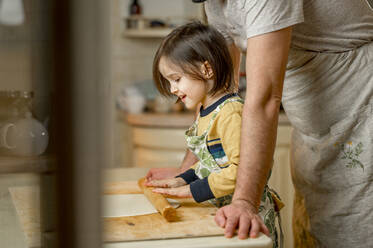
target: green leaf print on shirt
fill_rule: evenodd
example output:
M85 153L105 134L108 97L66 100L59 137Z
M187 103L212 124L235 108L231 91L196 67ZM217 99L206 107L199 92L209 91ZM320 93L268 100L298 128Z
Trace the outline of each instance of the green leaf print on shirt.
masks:
M360 154L364 151L362 142L360 142L356 145L354 146L352 142L350 141L345 144L342 144L336 143L335 146L339 146L342 152L342 157L341 157L344 161L345 159L347 163L345 166L348 168L355 168L359 167L363 169L364 172L364 166L362 162L359 159Z
M209 176L210 172L207 168L201 168L200 173L202 176L204 178L208 176Z

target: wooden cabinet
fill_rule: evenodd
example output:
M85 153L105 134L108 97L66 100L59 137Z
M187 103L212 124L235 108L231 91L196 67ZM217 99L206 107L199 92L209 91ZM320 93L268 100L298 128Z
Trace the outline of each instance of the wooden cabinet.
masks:
M186 144L184 136L185 129L177 128L173 129L157 128L133 127L132 130L133 154L133 162L136 167L179 167L186 151Z
M131 128L132 155L133 159L132 164L136 167L179 167L186 151L186 142L184 136L185 131L193 122L194 118L192 113L176 113L168 114L145 113L141 114L127 114L126 119Z

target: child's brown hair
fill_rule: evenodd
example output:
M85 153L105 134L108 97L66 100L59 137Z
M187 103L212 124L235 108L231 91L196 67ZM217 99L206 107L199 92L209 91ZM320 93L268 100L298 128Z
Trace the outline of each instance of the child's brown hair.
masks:
M207 61L212 68L214 84L209 94L213 95L221 90L229 92L234 89L233 63L225 40L221 33L211 26L203 24L200 22L192 22L179 27L173 30L162 42L155 55L153 63L153 78L156 86L161 94L167 96L171 96L169 81L163 77L159 70L160 59L163 57L175 65L191 78L201 80L207 82L201 71L201 65Z

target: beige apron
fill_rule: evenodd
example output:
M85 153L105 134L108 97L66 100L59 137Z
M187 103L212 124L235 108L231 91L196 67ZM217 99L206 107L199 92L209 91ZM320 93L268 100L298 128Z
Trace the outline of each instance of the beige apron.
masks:
M293 220L295 247L333 247L344 248L373 247L373 43L369 43L354 50L343 53L320 53L301 51L292 49L290 53L283 95L283 105L289 119L294 128L292 138L291 161L293 182L296 190Z

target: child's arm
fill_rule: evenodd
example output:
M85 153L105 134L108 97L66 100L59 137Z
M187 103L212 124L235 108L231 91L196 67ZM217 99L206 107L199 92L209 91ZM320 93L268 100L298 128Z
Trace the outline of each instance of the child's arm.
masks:
M176 178L169 180L181 179L190 184L181 187L171 188L160 188L154 189L155 192L182 197L193 197L196 202L202 202L214 198L218 198L233 193L235 188L237 168L239 162L240 142L241 120L241 112L227 112L223 111L218 121L218 132L224 152L228 158L228 162L227 166L217 173L212 173L207 177L202 179L198 179L194 172L194 168L197 163L194 165L187 171Z
M174 178L161 180L153 180L145 183L146 187L147 186L157 187L152 190L154 192L172 196L183 197L192 197L189 186L186 182L185 180L180 177L179 177Z
M157 187L166 188L174 188L186 185L187 184L185 180L184 181L181 177L177 177L175 178L166 179L158 180L154 180L146 182L145 181L145 186Z
M188 166L191 168L180 174L181 173L179 173L172 178L165 179L161 179L147 180L145 183L146 186L161 187L178 187L186 184L190 184L193 180L194 181L198 179L198 177L195 173L194 169L197 164L198 163L194 163L192 166Z
M173 188L154 188L153 191L154 192L166 195L167 196L172 196L184 198L188 198L192 197L190 189L190 185L184 185L184 186Z
M210 199L217 198L233 193L234 191L236 179L237 165L232 164L227 167L223 169L219 173L213 172L208 177L194 181L190 185L191 194L196 202L202 202Z
M176 178L181 178L188 184L192 183L194 181L199 179L199 178L195 173L195 168L198 163L198 161L192 165L189 169L182 173L176 176Z
M186 149L186 152L183 160L180 167L178 168L153 168L149 170L145 177L147 182L154 180L158 180L162 179L171 178L182 173L186 171L193 165L197 162L198 162L198 158L188 149ZM199 114L199 111L201 104L199 103L196 108L194 119L196 119Z
M183 160L180 167L178 168L168 168L170 167L164 168L151 168L148 172L145 177L147 181L158 180L163 179L172 178L189 169L194 163L198 161L198 160L194 154L188 149L187 150Z
M145 183L146 187L147 186L159 187L154 189L153 188L153 192L169 195L180 197L192 197L189 184L193 181L198 179L198 176L197 176L194 171L194 167L197 165L195 163L190 169L174 178L161 180L153 180Z

